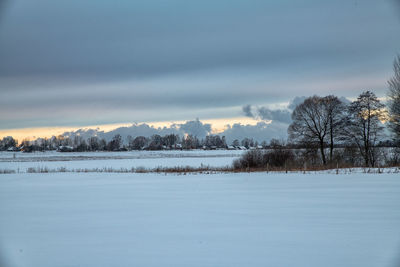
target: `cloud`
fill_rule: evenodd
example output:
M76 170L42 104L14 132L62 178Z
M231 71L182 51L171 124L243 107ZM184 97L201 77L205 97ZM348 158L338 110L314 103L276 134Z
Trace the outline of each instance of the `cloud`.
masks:
M177 134L182 136L187 134L195 136L199 138L204 138L211 133L211 124L203 123L198 119L191 121L187 121L182 124L173 124L168 127L160 127L156 128L145 123L137 124L132 124L131 126L123 127L119 127L111 131L102 131L98 129L79 129L75 131L67 132L63 133L64 136L72 138L76 136L80 136L85 139L95 136L102 138L108 141L110 140L117 134L121 135L124 141L126 141L129 135L133 137L142 136L149 137L156 134L163 136L169 134Z
M364 88L374 88L382 94L386 91L386 80L391 70L393 57L398 51L399 36L397 18L393 11L393 5L384 1L369 0L359 1L357 6L347 0L329 1L306 0L295 4L285 1L212 0L196 1L171 0L166 4L159 0L137 1L84 1L74 0L66 1L36 0L0 1L0 115L0 128L4 129L47 126L65 126L88 125L142 121L184 120L196 117L222 118L234 108L237 116L243 103L261 104L288 101L290 96L335 93L355 96ZM285 114L262 110L263 117L286 121ZM356 75L359 82L351 84L347 79ZM367 80L371 76L375 81Z
M2 20L3 17L8 4L9 4L9 0L1 0L0 3L0 22L1 24Z
M178 134L182 133L175 126L159 128L156 128L144 123L142 124L133 124L128 127L120 127L115 129L111 131L102 131L98 129L79 129L75 131L67 132L63 133L64 136L72 138L76 136L80 136L85 139L96 136L96 137L110 141L114 136L118 134L122 136L123 140L126 141L129 135L133 137L140 136L144 136L148 137L157 134L161 135L172 134Z
M398 16L400 19L400 0L392 0L392 1L394 4L397 11Z
M345 97L341 96L343 97L339 97L339 100L345 104L346 105L348 105L352 102L350 100Z
M332 65L354 59L362 60L365 55L380 54L383 46L391 50L395 45L390 42L382 42L386 37L394 41L400 40L391 36L396 30L390 27L393 22L392 17L388 16L385 4L367 0L355 7L351 2L344 0L320 3L314 0L303 1L301 5L289 5L280 1L217 1L205 0L200 3L191 1L173 0L169 1L167 6L159 1L119 1L118 6L111 1L101 1L89 0L84 2L76 0L64 1L36 0L34 5L31 0L22 0L17 4L10 4L5 17L7 27L2 32L4 37L0 46L1 53L0 72L4 75L19 75L23 74L60 76L79 75L120 77L165 75L171 73L230 67L249 67L291 65L295 62L315 66L321 62ZM360 40L369 39L370 46L359 47ZM365 27L369 28L368 32L362 31ZM74 14L74 20L67 14ZM352 49L357 49L358 53L354 53Z
M228 143L230 143L236 139L241 140L244 138L252 138L256 141L260 142L265 141L269 141L273 138L282 139L287 139L287 129L288 125L286 123L276 122L272 121L269 125L265 122L260 122L255 125L249 125L235 124L229 127L224 132L220 133L221 136L225 136Z
M253 118L254 116L251 110L252 108L253 107L249 104L244 106L243 105L242 110L245 115L245 116Z
M292 111L299 105L308 97L304 96L297 96L291 100L288 105L286 109L272 109L263 106L259 107L258 106L254 107L249 104L242 107L242 111L245 116L260 120L267 121L278 122L289 125L292 121L291 116ZM342 96L338 98L347 105L351 102L346 98Z
M179 129L186 134L187 134L199 137L199 138L203 138L211 132L211 124L204 124L198 119L197 119L193 121L187 121L186 123L182 124L179 125Z
M272 110L265 107L261 107L257 109L257 111L260 117L264 120L269 120L281 122L286 123L290 123L291 121L291 112L287 110Z
M254 107L250 105L246 105L242 107L242 110L245 116L260 120L269 121L275 121L289 124L291 121L291 112L288 110L278 109L276 110L270 109L266 107Z
M181 136L188 134L195 136L201 139L212 133L211 132L212 125L210 124L203 123L198 119L192 121L188 121L182 124L174 124L168 127L162 127L156 128L147 124L133 124L128 127L120 127L111 131L105 132L98 129L80 129L76 131L66 132L62 135L72 138L76 136L80 136L86 140L90 137L95 136L109 141L117 134L121 135L124 142L127 142L127 137L130 136L134 137L139 136L144 136L148 137L157 134L162 136L168 134L177 134ZM221 136L225 136L228 143L231 143L234 139L252 138L257 141L268 141L273 138L287 138L287 124L273 121L272 123L260 122L255 125L244 125L239 123L227 126L227 129L217 134Z
M307 97L305 96L296 96L295 98L291 100L288 106L288 109L292 111L299 105L302 104ZM347 105L351 103L351 101L345 97L344 96L340 96L342 97L339 97L339 100L343 102L343 103Z
M288 106L288 109L292 110L292 111L299 105L304 102L304 100L308 97L304 96L296 96L295 98L291 100Z

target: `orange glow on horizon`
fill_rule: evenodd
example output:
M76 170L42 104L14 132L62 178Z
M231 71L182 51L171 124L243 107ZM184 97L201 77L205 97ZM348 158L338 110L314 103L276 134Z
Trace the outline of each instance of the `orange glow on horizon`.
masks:
M25 128L15 129L8 129L0 130L0 138L11 136L16 139L20 142L25 139L31 140L39 138L49 138L52 136L57 136L65 132L74 131L81 129L98 129L101 131L108 132L120 127L129 127L134 123L118 123L116 124L105 124L101 125L81 126L70 126L40 127ZM236 117L232 118L227 118L211 119L199 120L203 123L211 124L212 128L212 133L216 134L224 131L227 127L227 125L232 125L236 123L239 123L243 125L256 125L259 121L251 118L245 117ZM137 123L139 124L143 124L145 123L152 127L157 128L169 127L174 124L182 124L187 121L161 121L159 122L149 122Z

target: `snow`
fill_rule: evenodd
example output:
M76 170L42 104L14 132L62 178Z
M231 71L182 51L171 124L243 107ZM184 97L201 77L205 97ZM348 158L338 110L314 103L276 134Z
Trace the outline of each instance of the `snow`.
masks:
M237 156L241 155L244 151L236 150L169 150L165 150L161 151L133 151L111 152L104 151L94 152L59 152L55 151L35 152L30 153L16 152L8 152L0 151L0 159L9 159L13 158L15 153L17 159L20 158L35 158L40 159L45 157L48 158L63 157L68 160L72 160L74 158L80 158L84 157L93 158L149 158L172 157L198 157L207 156L211 157L230 156Z
M398 173L372 174L355 173L338 175L325 173L260 173L168 175L161 174L113 173L61 173L37 174L22 173L0 175L0 266L39 266L43 267L72 266L183 266L226 266L323 267L352 266L362 267L399 266L400 236L400 177Z
M224 167L232 164L233 160L239 157L244 151L232 151L222 150L212 151L194 150L192 151L143 151L121 152L106 152L64 153L56 152L20 153L15 153L16 157L14 159L13 153L6 152L0 153L0 170L4 169L13 170L16 172L25 172L29 168L46 167L50 169L57 169L63 167L69 169L83 169L110 168L117 169L124 168L128 169L142 167L152 169L160 166L165 167L187 166L194 167L206 166L215 167Z
M124 168L128 169L142 167L152 169L160 166L165 167L185 166L196 167L200 167L201 165L215 167L221 167L231 165L233 160L233 157L222 157L214 158L206 157L204 158L160 158L138 159L124 159L102 160L91 160L69 161L49 161L27 162L0 162L0 169L5 169L14 170L17 172L26 172L27 169L31 167L35 168L42 167L46 167L50 169L56 169L64 167L70 170L73 169L97 169L108 168L119 169Z

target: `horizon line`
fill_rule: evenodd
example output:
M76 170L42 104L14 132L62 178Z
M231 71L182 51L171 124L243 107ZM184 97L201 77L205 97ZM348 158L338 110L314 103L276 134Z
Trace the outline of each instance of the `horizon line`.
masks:
M53 126L31 127L7 129L0 129L0 138L11 136L19 141L26 140L31 140L41 138L48 138L61 135L67 132L74 132L81 129L86 130L93 129L97 129L105 132L109 132L122 127L130 127L134 125L141 125L145 124L156 129L166 127L168 128L175 124L184 124L185 122L197 120L205 124L211 124L212 131L210 132L217 134L224 131L228 125L238 124L247 125L255 125L262 120L259 120L244 116L237 117L210 119L200 119L198 118L186 120L162 121L134 122L119 123L99 124L80 126Z

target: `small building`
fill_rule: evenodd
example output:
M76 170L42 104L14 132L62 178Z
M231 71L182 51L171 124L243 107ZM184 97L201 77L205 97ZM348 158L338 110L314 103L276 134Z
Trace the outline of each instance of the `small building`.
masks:
M179 149L182 150L182 144L175 144L175 149Z
M57 151L60 152L73 152L74 150L75 149L71 146L59 146Z

